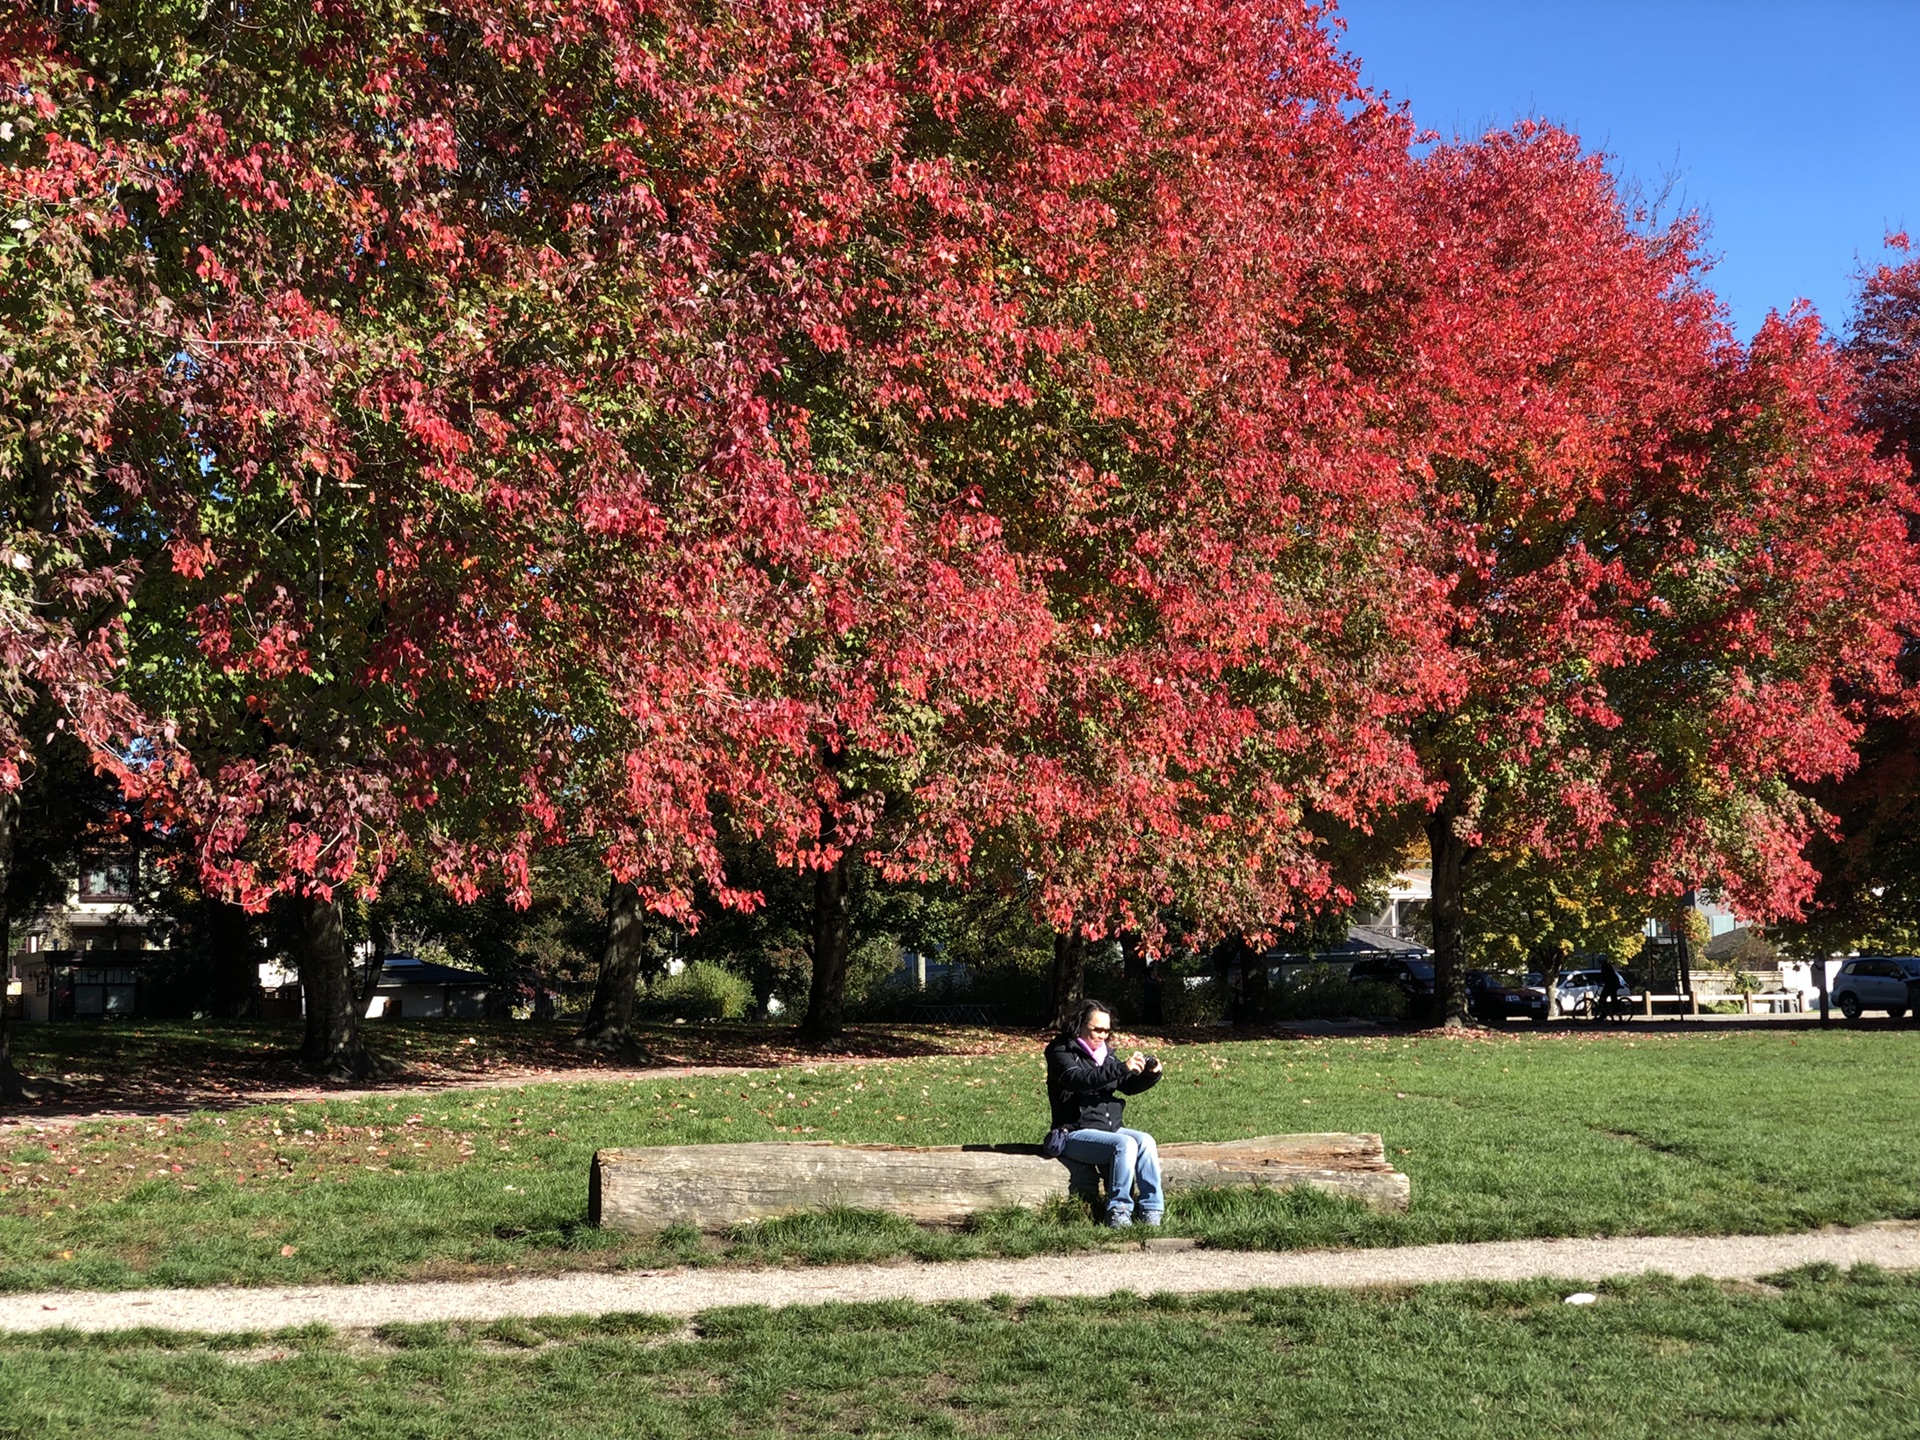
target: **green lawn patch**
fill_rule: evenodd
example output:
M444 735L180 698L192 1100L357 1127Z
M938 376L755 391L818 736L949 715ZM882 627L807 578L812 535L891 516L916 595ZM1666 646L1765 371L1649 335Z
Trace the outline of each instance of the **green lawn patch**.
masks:
M905 1303L708 1312L690 1326L643 1316L386 1327L372 1336L306 1331L212 1339L153 1333L0 1337L0 1436L50 1440L128 1433L165 1437L486 1437L930 1436L1017 1434L1028 1437L1341 1437L1352 1440L1803 1436L1853 1440L1909 1436L1920 1405L1920 1279L1863 1270L1778 1276L1779 1290L1651 1279L1601 1286L1598 1304L1567 1307L1567 1283L1431 1287L1402 1293L1270 1292L926 1307Z
M607 1235L584 1225L588 1162L595 1147L793 1138L944 1144L1037 1139L1045 1126L1039 1053L788 1067L739 1075L554 1084L265 1107L165 1121L103 1121L0 1143L0 1288L280 1283L694 1261L849 1260L904 1253L939 1258L1099 1247L1109 1238L1076 1206L984 1216L963 1231L926 1230L888 1217L847 1214L803 1217L744 1229L719 1245L682 1232L652 1242ZM1890 1028L1840 1032L1401 1037L1164 1046L1167 1080L1132 1106L1129 1117L1168 1141L1308 1130L1376 1131L1414 1184L1411 1213L1386 1217L1317 1196L1222 1192L1175 1202L1172 1231L1218 1245L1275 1248L1595 1234L1775 1232L1920 1215L1920 1131L1910 1111L1920 1032Z

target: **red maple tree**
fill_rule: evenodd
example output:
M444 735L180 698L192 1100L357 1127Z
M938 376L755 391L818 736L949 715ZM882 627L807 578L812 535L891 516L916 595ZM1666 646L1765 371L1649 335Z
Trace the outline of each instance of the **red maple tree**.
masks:
M1920 937L1920 853L1916 853L1916 817L1920 817L1920 716L1910 690L1869 704L1858 771L1813 789L1814 798L1836 816L1836 826L1818 839L1809 855L1819 871L1818 885L1804 924L1790 927L1794 940L1820 954L1859 950L1893 953L1911 949ZM1862 425L1885 458L1906 468L1910 484L1920 472L1920 259L1880 264L1861 276L1860 294L1844 350L1858 382ZM1910 684L1920 671L1920 655L1910 631L1900 665ZM1890 235L1888 245L1903 254L1910 248L1907 235Z
M1169 916L1193 934L1266 933L1342 900L1342 839L1363 834L1420 781L1394 718L1420 705L1428 679L1418 641L1429 598L1382 566L1397 520L1399 452L1381 417L1397 403L1376 381L1373 288L1395 244L1392 192L1412 132L1362 89L1316 11L1217 6L1158 17L1151 61L1125 67L1124 113L1144 118L1106 187L1116 209L1081 282L1058 296L1068 337L1019 458L1023 472L1050 476L1008 526L1049 558L1044 571L1061 628L1044 714L1026 737L1027 796L997 838L999 870L1056 930L1056 1008L1072 1003L1084 940L1132 930L1154 943Z
M1423 523L1407 562L1440 581L1452 699L1422 716L1410 733L1438 797L1423 822L1433 854L1435 943L1446 1015L1464 1017L1462 877L1488 844L1569 858L1605 840L1624 841L1650 897L1715 885L1756 918L1792 912L1812 881L1802 850L1818 817L1794 785L1847 769L1859 725L1844 696L1888 688L1916 577L1904 519L1907 487L1855 432L1845 368L1808 313L1771 318L1748 347L1736 344L1703 283L1690 223L1650 231L1622 206L1600 160L1552 129L1530 125L1432 153L1415 171L1412 210L1422 231L1404 282L1409 304L1404 356L1419 366L1408 507Z
M121 333L89 471L113 482L122 532L149 557L133 605L136 659L120 679L156 719L99 739L103 757L141 737L132 782L168 824L191 831L205 882L255 907L285 894L305 912L310 1062L337 1070L362 1064L341 933L340 890L375 888L394 854L417 845L457 893L492 884L517 892L545 839L596 835L615 873L656 909L685 912L696 876L722 889L708 796L737 777L735 672L756 663L766 567L812 541L768 432L763 296L731 272L701 148L731 149L738 75L715 72L693 15L613 15L593 6L477 6L411 28L342 5L217 15L13 15L8 39L40 55L38 163L51 180L114 163L116 196L87 236L87 263L131 294L131 304L87 312L96 331ZM135 35L165 62L125 68Z
M1864 422L1889 458L1903 458L1912 472L1920 472L1920 258L1881 265L1862 277L1860 295L1845 351L1858 377L1860 406ZM1904 231L1888 237L1889 246L1905 254L1912 246Z

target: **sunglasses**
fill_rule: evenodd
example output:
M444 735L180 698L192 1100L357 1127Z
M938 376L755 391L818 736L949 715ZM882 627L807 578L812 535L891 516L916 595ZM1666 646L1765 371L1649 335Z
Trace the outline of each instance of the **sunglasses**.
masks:
M1112 1033L1111 1027L1104 1027L1097 1026L1093 1027L1089 1027L1089 1033L1096 1035L1106 1035Z

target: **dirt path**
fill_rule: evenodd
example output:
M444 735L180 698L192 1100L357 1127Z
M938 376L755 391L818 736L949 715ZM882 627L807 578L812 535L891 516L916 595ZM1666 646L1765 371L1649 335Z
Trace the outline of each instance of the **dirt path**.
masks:
M773 1306L905 1299L924 1302L1012 1297L1088 1297L1124 1290L1144 1293L1310 1286L1365 1288L1456 1281L1509 1281L1551 1276L1578 1283L1652 1272L1745 1281L1816 1262L1920 1270L1920 1222L1887 1223L1785 1236L1657 1237L1520 1241L1341 1251L1276 1253L1154 1248L1030 1259L747 1270L675 1270L353 1286L47 1293L0 1297L0 1330L25 1331L70 1327L88 1332L147 1327L203 1332L265 1331L314 1323L355 1330L390 1323L626 1312L687 1316L718 1307L751 1304Z

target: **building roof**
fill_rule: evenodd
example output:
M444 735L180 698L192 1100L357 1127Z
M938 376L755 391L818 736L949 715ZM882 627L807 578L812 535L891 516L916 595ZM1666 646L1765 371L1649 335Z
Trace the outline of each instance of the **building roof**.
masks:
M1726 962L1764 965L1779 958L1777 950L1763 935L1748 927L1738 926L1711 938L1704 947L1704 959L1714 962Z
M1350 926L1347 939L1333 954L1349 956L1360 956L1374 954L1423 955L1427 953L1427 947L1417 941L1396 936L1390 930L1374 925L1356 924Z
M483 985L491 983L491 977L483 973L451 967L411 956L387 956L378 985Z
M1314 953L1286 951L1277 947L1267 952L1269 956L1283 956L1294 960L1304 958L1354 960L1368 956L1386 954L1414 957L1428 955L1428 947L1415 940L1400 938L1384 927L1362 924L1349 925L1347 938L1338 947Z

